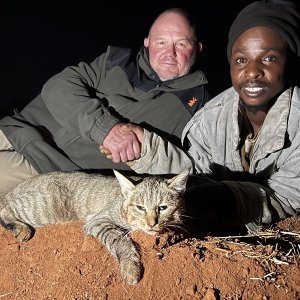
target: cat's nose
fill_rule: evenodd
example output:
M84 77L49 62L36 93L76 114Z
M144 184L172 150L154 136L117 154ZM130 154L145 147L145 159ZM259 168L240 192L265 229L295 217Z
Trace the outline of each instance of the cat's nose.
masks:
M152 228L156 225L157 225L158 221L157 215L151 215L149 216L148 216L147 220L148 226Z
M155 227L157 225L157 221L155 220L151 220L148 224L151 228Z

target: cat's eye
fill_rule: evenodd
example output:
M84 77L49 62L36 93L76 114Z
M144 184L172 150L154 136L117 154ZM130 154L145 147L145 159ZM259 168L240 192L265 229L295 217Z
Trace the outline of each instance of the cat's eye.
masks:
M157 208L159 209L157 210L162 211L167 209L167 205L162 205Z
M137 208L142 211L146 211L145 207L140 205L136 205Z

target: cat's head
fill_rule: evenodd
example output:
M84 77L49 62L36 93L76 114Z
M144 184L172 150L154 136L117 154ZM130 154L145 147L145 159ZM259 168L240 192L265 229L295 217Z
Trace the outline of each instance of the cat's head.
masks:
M122 193L124 197L124 201L122 207L122 216L131 228L133 230L141 230L149 234L156 234L167 229L169 230L174 229L180 225L182 215L184 211L184 202L183 195L186 188L186 184L190 170L189 168L178 175L170 177L171 176L161 176L147 175L136 181L128 178L116 171L114 172L120 184Z

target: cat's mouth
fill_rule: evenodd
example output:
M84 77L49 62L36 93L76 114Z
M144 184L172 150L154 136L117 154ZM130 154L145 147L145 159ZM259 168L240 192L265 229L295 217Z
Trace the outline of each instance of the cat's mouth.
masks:
M153 228L146 231L146 233L150 235L156 235L160 233L160 230L158 229Z

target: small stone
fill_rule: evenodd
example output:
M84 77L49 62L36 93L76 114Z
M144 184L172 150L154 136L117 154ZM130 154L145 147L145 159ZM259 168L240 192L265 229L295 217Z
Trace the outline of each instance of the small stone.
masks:
M197 290L197 286L194 284L192 285L191 285L186 288L186 292L189 296L190 295L194 296Z

